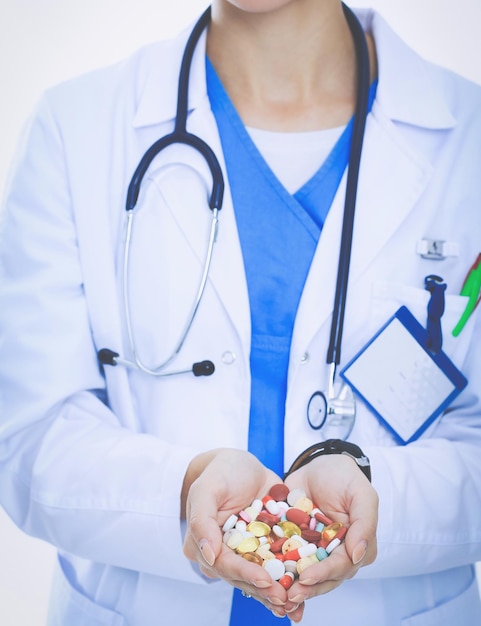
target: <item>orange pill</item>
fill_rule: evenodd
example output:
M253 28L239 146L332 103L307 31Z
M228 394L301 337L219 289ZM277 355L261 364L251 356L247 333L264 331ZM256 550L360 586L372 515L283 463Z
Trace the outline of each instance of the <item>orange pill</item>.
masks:
M292 585L294 581L294 574L290 572L286 572L279 580L279 582L285 589L289 589Z

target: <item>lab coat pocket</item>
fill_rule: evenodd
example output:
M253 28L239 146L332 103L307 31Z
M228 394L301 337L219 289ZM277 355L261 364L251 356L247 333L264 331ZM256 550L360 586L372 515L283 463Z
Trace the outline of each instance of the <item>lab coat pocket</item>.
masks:
M478 585L475 577L469 587L463 592L455 598L441 604L433 609L419 613L411 617L405 619L401 621L402 626L452 626L453 623L457 626L472 626L479 623L481 612L481 606Z
M73 583L69 579L66 569L63 565L61 556L59 557L54 577L48 617L47 626L127 626L124 618L118 613L97 604L74 587Z
M422 325L426 327L427 307L430 296L429 291L400 283L383 281L375 281L372 288L373 304L373 314L376 319L382 319L386 322L402 305L406 306ZM465 309L468 299L462 296L450 294L445 294L445 309L441 320L443 339L442 349L460 370L470 345L473 332L474 320L470 320L458 337L453 337L452 331Z

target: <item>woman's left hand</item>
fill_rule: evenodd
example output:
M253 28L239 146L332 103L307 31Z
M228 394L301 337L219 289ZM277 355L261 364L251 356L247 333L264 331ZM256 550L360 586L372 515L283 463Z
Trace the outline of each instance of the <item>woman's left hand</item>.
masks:
M305 569L288 592L288 597L293 604L302 603L315 596L327 593L340 585L344 580L352 578L360 568L373 562L377 553L376 531L378 514L378 496L371 484L353 460L345 455L328 455L319 457L294 472L285 480L289 489L302 488L321 510L333 521L340 522L349 527L343 543L332 551L329 557Z

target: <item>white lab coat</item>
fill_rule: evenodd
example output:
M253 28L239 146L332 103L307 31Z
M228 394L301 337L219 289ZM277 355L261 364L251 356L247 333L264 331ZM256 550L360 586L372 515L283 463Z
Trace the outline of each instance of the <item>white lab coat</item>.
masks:
M118 367L105 367L105 378L97 364L96 350L107 347L129 356L121 300L120 264L125 222L124 201L131 174L148 145L172 129L179 63L186 39L186 32L173 41L148 46L126 62L69 82L47 93L27 130L9 186L2 241L0 483L1 503L21 528L58 546L59 559L49 624L53 626L153 626L161 623L227 626L232 590L221 582L206 582L182 554L179 494L186 467L195 453L220 446L246 447L248 427L250 318L246 283L230 193L227 186L209 282L197 318L175 367L208 358L216 364L215 374L207 379L187 375L156 379ZM379 87L367 125L357 207L342 358L344 364L403 303L424 323L428 296L423 287L426 274L440 274L448 284L443 322L445 350L470 381L452 407L414 444L401 448L360 401L352 439L371 457L373 482L380 496L379 558L331 594L308 602L303 624L381 626L474 625L481 616L473 563L481 558L481 383L480 316L475 314L457 339L449 334L467 302L459 293L463 278L481 247L481 89L420 60L375 13L358 12L366 28L373 31L379 58ZM187 315L201 269L210 219L205 200L211 177L192 150L176 147L155 161L146 178L139 204L132 261L132 307L141 355L150 364L167 356ZM292 344L285 425L286 465L319 436L307 426L305 412L309 396L326 378L325 361L336 274L345 185L343 181L327 219L299 307ZM188 128L209 142L223 164L219 138L206 93L203 39L194 56L190 86ZM424 260L416 251L417 242L426 237L453 243L455 254L441 261Z

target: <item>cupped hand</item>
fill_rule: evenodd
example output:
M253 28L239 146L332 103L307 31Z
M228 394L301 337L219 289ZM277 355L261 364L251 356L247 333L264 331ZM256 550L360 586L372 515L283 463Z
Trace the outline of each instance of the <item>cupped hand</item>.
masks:
M229 449L218 449L200 455L193 460L186 475L183 493L184 510L187 528L184 544L184 553L191 560L198 563L204 575L225 580L261 602L270 610L282 615L287 611L293 611L294 618L302 612L301 608L288 601L286 590L279 583L272 580L268 572L257 564L243 559L223 543L221 527L231 514L237 514L257 498L262 499L269 491L272 486L283 481L274 473L265 467L251 454L245 451Z
M274 484L282 482L278 476L266 468L249 452L229 449L218 449L200 455L193 460L186 475L183 493L183 511L188 525L183 551L189 559L198 563L205 576L223 579L256 599L280 616L288 615L293 622L299 622L302 618L305 600L328 592L355 575L359 568L374 561L377 552L376 535L378 500L376 492L352 459L344 455L331 455L319 457L292 473L285 481L289 489L301 488L329 518L348 527L344 542L333 551L328 558L305 569L288 592L261 567L242 558L223 543L221 527L231 514L236 514L257 498L262 499Z
M345 455L326 455L317 458L294 472L285 481L290 490L297 488L303 489L321 510L331 519L344 524L348 529L343 543L330 553L329 557L305 569L288 592L288 598L294 604L328 592L337 587L345 580L353 577L360 567L371 563L375 560L377 552L376 532L378 515L378 496L371 484L352 459Z

